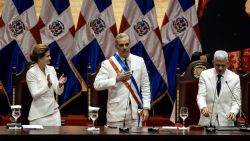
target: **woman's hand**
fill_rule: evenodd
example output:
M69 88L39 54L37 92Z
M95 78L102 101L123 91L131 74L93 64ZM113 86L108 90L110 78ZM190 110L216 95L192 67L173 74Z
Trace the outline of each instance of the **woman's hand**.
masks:
M66 83L67 79L68 78L63 76L65 75L63 73L62 75L59 79L59 88L60 88Z
M50 74L47 75L48 86L49 88L53 85L52 84L50 77Z

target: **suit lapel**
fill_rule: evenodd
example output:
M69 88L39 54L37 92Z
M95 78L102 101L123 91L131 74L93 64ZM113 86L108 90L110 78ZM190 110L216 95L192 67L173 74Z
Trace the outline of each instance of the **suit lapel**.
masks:
M135 61L131 54L130 55L130 64L131 66L130 70L132 71L136 70L135 69L136 62ZM134 73L135 72L133 72L133 73Z
M41 70L38 65L33 66L35 67L37 74L38 79L37 77L37 79L45 81L47 81L47 77L45 75Z
M228 75L227 74L227 69L223 75L222 79L221 80L221 90L220 94L221 94L223 98L224 96L222 95L227 95L226 91L227 93L228 91L229 90L227 84L224 82L228 81L230 76Z
M210 78L211 88L212 92L210 93L214 96L215 94L215 98L218 99L218 96L216 88L217 80L216 72L214 68L213 70L215 72L212 72L213 76L212 74Z

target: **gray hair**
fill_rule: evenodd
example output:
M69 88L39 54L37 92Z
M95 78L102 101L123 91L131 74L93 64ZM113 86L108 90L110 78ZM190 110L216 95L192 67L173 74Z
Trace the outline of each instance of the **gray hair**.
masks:
M222 50L217 50L214 54L214 60L225 61L229 62L228 61L228 53L226 51Z
M117 41L118 39L125 38L125 37L129 39L130 42L130 40L129 36L125 33L120 33L116 36L115 40L116 38L115 44L117 45L118 42Z

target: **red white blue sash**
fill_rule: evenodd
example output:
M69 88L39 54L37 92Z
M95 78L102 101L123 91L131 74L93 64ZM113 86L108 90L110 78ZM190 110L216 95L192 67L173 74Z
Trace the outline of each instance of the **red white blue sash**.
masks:
M130 92L132 96L135 100L137 103L139 108L142 108L143 107L142 102L142 96L140 92L137 84L133 76L133 75L132 73L131 82L132 80L132 85L128 83L128 79L127 81L123 81L123 82ZM122 72L123 70L124 72L128 71L128 69L125 64L117 54L116 54L110 58L109 61L113 68L115 70L117 74ZM119 64L120 68L119 70L118 64ZM115 63L116 61L117 63Z

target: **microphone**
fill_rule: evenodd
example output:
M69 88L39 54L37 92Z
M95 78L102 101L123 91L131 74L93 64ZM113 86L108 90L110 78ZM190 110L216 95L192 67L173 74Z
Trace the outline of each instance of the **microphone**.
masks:
M217 130L215 126L215 125L212 124L212 118L214 106L216 94L217 89L215 89L213 101L212 109L210 119L210 125L207 127L206 128L207 131L210 132L215 132ZM218 83L218 82L217 80L216 87Z
M152 122L153 125L152 125L153 126L148 128L148 132L159 132L159 128L155 127L155 120L154 120L154 116L156 115L154 114L154 105L151 106L152 109L152 117L153 117L153 121ZM148 71L148 76L150 81L150 72ZM151 103L152 103L152 97L151 97ZM151 90L151 89L150 89ZM151 94L151 93L150 94ZM152 95L151 95L152 96Z
M154 106L152 104L152 115L153 119L152 124L153 122L153 126L148 128L148 132L159 132L159 128L155 127L154 120L155 122L154 117Z
M130 92L128 95L128 99L126 107L125 112L123 123L123 127L121 127L119 128L119 132L126 133L130 132L129 131L129 128L125 126L125 124L127 109L128 107L130 102L129 98ZM133 80L130 80L130 86L132 81ZM132 72L131 77L133 74L133 69Z
M236 102L239 107L240 111L240 113L242 113L244 119L242 120L243 119L239 120L241 119L238 120L237 118L237 122L239 122L239 124L241 127L241 129L243 129L247 127L246 119L247 119L245 114L240 107L240 105L237 100L230 87L229 86L228 82L226 80L225 82L228 88L229 89L232 96Z

